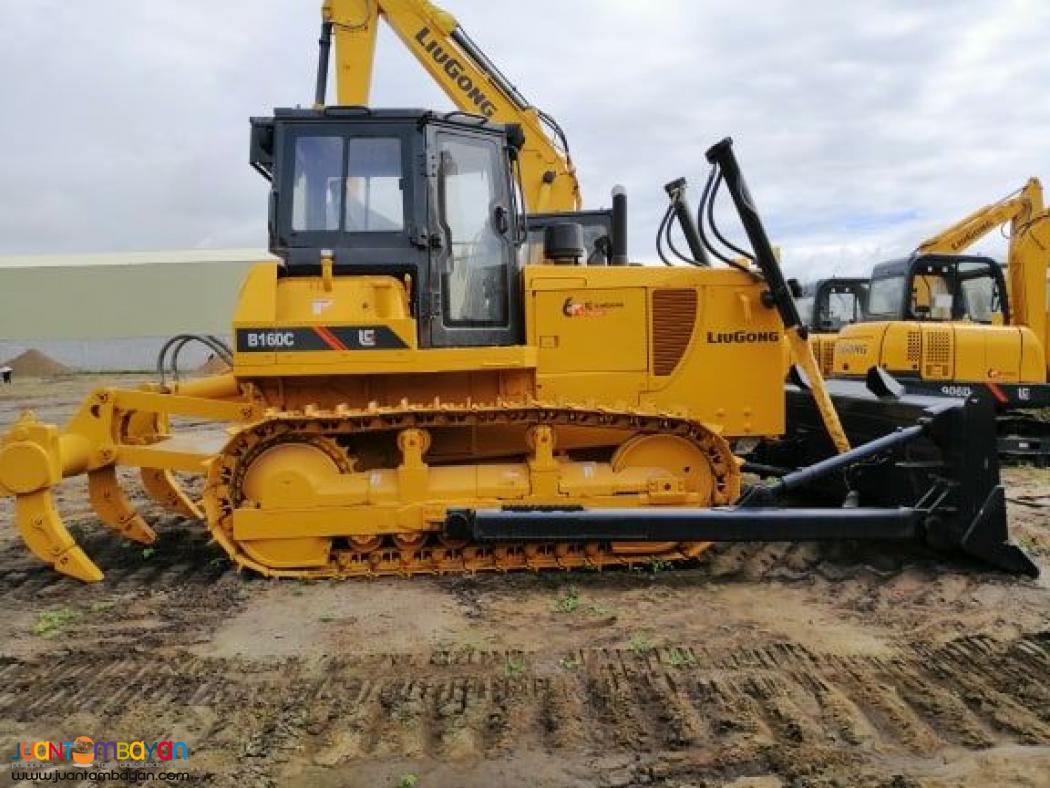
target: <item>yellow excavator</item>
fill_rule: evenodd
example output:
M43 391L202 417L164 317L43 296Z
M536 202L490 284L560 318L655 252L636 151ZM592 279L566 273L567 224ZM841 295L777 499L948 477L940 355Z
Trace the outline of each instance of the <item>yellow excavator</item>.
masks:
M869 282L868 278L854 277L830 277L800 285L798 301L800 312L810 332L810 340L824 376L832 376L834 368L834 347L837 334L843 326L866 319Z
M582 197L566 134L555 118L532 104L472 38L452 14L427 0L325 0L322 6L321 57L327 62L334 37L337 103L343 106L369 106L380 20L384 21L424 70L461 112L521 128L523 139L516 164L519 170L523 207L528 214L528 238L522 252L530 262L541 263L545 227L569 220L582 226L589 265L627 261L626 247L612 248L613 237L626 242L626 227L614 233L611 226L615 212L601 209L583 210ZM613 193L613 203L625 200L621 188ZM315 105L325 105L319 82Z
M204 524L235 565L274 577L312 578L617 566L693 558L715 541L872 539L907 540L970 554L1004 570L1037 574L1037 567L1009 539L989 408L979 402L888 394L879 378L823 384L792 297L728 138L706 151L711 170L695 224L680 198L671 203L688 236L727 265L588 265L581 225L568 220L545 227L543 264L521 263L528 228L518 201L523 129L474 115L340 105L278 110L251 121L250 161L269 180L270 246L280 263L260 263L246 276L233 317L232 373L198 380L161 380L138 390L97 388L62 429L25 413L0 441L0 494L14 498L14 524L30 551L58 571L87 582L101 580L102 572L73 540L55 507L53 490L65 478L86 475L90 499L102 523L127 539L150 544L156 535L120 489L117 469L139 468L145 491L160 504ZM718 228L705 222L722 187L727 189L751 248L732 247L744 261L717 252ZM184 416L222 426L203 437L172 428ZM215 340L184 335L166 345L158 364L162 372L187 342ZM801 369L789 392L783 385L783 344ZM201 501L187 495L175 473L203 476ZM321 54L317 95L326 93L327 57Z
M910 257L877 265L871 274L867 321L843 328L835 340L833 376L860 376L876 364L890 373L909 390L964 398L976 395L991 400L998 409L1012 413L1002 421L1004 453L1023 459L1050 458L1050 428L1042 421L1026 419L1014 410L1050 407L1050 306L1047 283L1050 260L1050 212L1046 211L1040 182L1033 177L1018 191L997 202L985 206L920 244ZM1009 224L1009 246L1006 270L992 258L962 254L972 244L1003 224Z

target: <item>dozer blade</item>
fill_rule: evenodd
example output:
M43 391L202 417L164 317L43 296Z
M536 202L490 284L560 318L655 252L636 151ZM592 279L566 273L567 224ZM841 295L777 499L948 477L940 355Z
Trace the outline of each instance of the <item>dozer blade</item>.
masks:
M88 482L89 496L93 507L104 524L129 540L145 544L153 544L156 540L156 534L128 501L120 487L114 466L106 466L88 473Z
M880 452L828 475L796 474L798 493L834 506L851 493L853 506L911 509L924 513L919 539L936 550L963 552L1005 571L1037 576L1040 568L1018 547L1010 543L997 449L995 412L989 403L974 396L965 400L910 394L886 372L876 368L868 372L867 380L833 380L826 383L848 436L854 446L894 443ZM809 392L802 386L788 387L788 438L778 446L768 446L759 460L794 470L820 466L834 452ZM902 440L908 432L915 435L915 440Z
M143 468L141 472L141 478L144 490L155 501L169 510L187 517L198 519L204 519L204 514L200 508L179 485L171 471L165 469Z
M15 497L15 517L18 530L29 550L41 560L52 565L59 572L85 582L97 582L103 579L103 574L76 543L62 522L54 506L50 490L46 489Z

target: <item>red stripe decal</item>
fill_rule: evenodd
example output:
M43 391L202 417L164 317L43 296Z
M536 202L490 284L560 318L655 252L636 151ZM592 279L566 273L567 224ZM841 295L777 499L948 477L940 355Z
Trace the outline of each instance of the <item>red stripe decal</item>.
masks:
M317 326L313 328L315 332L331 349L345 351L347 349L339 339L325 327Z
M991 382L987 382L986 385L998 401L1002 404L1006 404L1010 401L1008 397L996 383Z

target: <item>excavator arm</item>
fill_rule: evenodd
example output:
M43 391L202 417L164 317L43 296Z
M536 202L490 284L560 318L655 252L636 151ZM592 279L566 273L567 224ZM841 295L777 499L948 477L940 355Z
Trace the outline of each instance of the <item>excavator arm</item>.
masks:
M532 106L470 38L452 15L425 0L325 0L322 9L323 23L322 48L329 33L334 34L336 49L337 99L340 105L369 105L377 30L380 16L384 19L409 51L459 109L503 124L519 124L526 140L519 156L524 202L529 213L576 211L581 207L580 189L564 135L553 118Z
M1025 224L1034 216L1044 210L1042 188L1037 178L1031 178L1020 190L995 203L983 206L941 232L922 242L916 249L916 255L927 254L957 254L972 245L992 230L1008 222L1012 224L1012 231Z
M1012 323L1032 329L1043 345L1043 353L1050 369L1050 334L1047 311L1047 273L1050 260L1050 213L1046 210L1040 180L1031 177L1022 188L998 202L984 206L945 230L923 242L916 250L916 254L959 253L980 239L993 229L1007 223L1011 224L1007 270L1009 295L1013 310Z
M1042 343L1043 354L1050 378L1050 302L1048 298L1050 261L1050 211L1042 210L1012 229L1007 268L1007 280L1013 312L1013 323L1029 327Z

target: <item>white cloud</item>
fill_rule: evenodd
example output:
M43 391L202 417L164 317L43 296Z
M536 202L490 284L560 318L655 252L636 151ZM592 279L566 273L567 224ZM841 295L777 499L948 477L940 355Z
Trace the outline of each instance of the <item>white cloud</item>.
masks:
M702 186L704 148L721 137L732 134L756 199L793 275L862 271L878 258L905 253L921 239L976 207L1020 186L1029 175L1050 174L1050 157L1043 136L1050 125L1050 105L1040 95L1050 64L1043 38L1050 22L1050 4L1039 0L871 0L864 2L773 0L752 4L730 1L535 0L527 4L445 0L471 34L530 98L557 117L568 132L589 204L603 204L613 184L626 184L632 201L631 242L634 257L652 260L654 230L666 203L661 184L683 174ZM247 166L247 118L311 99L320 1L107 0L104 4L7 0L1 37L0 146L5 208L0 214L0 252L265 244L266 184ZM391 35L381 37L373 101L383 105L448 107L448 102ZM989 238L976 249L999 253L1002 239Z

